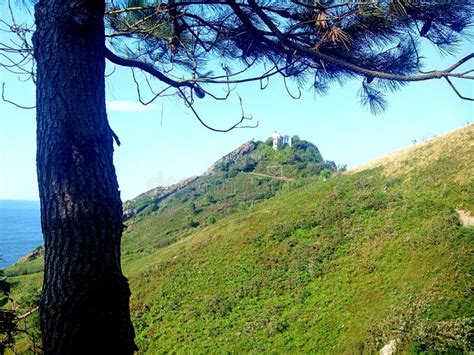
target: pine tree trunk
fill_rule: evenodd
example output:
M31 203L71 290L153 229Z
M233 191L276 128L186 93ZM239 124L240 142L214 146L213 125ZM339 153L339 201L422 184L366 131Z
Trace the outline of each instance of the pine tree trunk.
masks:
M35 7L36 30L33 39L37 69L37 167L40 193L42 226L45 242L45 269L43 291L40 310L44 350L46 354L132 354L134 347L134 334L129 311L129 286L121 271L120 256L120 243L123 227L121 220L122 208L113 161L113 133L108 124L105 105L104 12L105 2L97 0L40 0Z

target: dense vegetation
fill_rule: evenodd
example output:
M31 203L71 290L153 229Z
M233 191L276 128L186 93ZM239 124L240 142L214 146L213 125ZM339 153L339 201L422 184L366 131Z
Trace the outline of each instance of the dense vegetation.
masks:
M9 309L2 308L10 301L11 284L4 278L4 274L3 270L0 270L0 354L3 354L7 348L12 346L14 342L14 336L17 328L15 322L15 312Z
M296 180L282 180L249 174L265 164L266 159L285 162L291 150L273 152L266 144L260 144L252 154L260 154L252 171L239 170L235 176L227 174L232 168L202 178L211 186L201 191L192 186L159 203L157 207L129 220L123 243L123 265L132 287L131 308L140 349L143 353L178 352L231 352L312 351L332 353L353 352L375 352L394 339L399 350L411 352L473 352L472 335L473 328L472 259L474 228L462 226L456 211L461 210L474 214L474 166L473 160L474 124L466 128L389 157L358 171L332 175L330 179L303 174ZM39 288L41 259L12 266L7 272L16 284L14 295L19 297ZM219 187L229 179L241 187L231 192ZM266 195L256 199L260 185ZM285 173L293 171L295 164L288 164Z

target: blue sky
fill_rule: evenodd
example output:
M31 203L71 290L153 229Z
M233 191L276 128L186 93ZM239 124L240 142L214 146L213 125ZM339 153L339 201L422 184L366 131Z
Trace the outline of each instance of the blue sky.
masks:
M187 108L176 98L161 98L151 106L144 107L139 104L129 70L119 68L107 80L107 99L110 124L122 141L122 145L115 150L115 163L123 200L129 199L158 185L166 185L190 176L200 174L217 159L250 139L264 140L276 130L283 134L297 135L316 144L325 159L353 167L412 144L413 140L421 141L463 126L474 119L474 103L458 99L444 81L438 80L411 84L400 91L388 96L390 106L384 114L375 116L359 104L357 95L360 85L357 81L348 82L343 87L333 86L328 96L315 96L309 88L298 101L288 96L280 79L273 79L268 89L261 91L258 82L239 87L236 91L242 97L246 113L260 122L257 129L238 129L228 133L215 133L201 126ZM0 199L17 199L38 200L35 164L35 110L22 110L0 100ZM211 125L224 129L240 117L240 106L236 94L227 101L219 103L211 99L203 99L196 105L203 118ZM0 70L0 82L6 82L6 96L25 105L34 104L34 84L20 82L16 76ZM443 68L470 52L472 43L465 43L455 57L441 57L435 49L426 46L426 69ZM459 82L459 88L464 95L474 96L473 82Z

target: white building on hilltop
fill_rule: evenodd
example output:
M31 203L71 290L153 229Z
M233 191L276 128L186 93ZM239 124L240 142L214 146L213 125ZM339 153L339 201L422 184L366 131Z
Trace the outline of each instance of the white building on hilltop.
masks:
M287 135L283 136L281 135L276 131L275 131L272 136L273 148L275 150L277 150L285 145L292 146L292 137L291 137Z

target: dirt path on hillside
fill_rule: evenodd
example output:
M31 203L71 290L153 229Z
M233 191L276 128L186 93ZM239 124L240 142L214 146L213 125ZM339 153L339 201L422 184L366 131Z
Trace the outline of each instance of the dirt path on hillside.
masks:
M255 176L270 178L283 181L294 181L295 179L283 176L277 177L279 176L273 176L265 174L252 172L250 172L246 174L256 175Z

